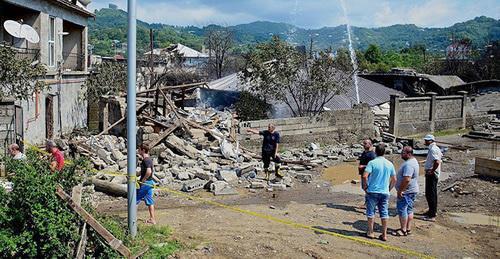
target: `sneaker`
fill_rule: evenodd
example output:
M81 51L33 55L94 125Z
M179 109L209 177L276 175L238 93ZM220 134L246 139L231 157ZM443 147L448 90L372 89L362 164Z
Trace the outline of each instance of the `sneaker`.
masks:
M436 221L436 217L432 217L426 216L422 218L422 220L431 222L435 222Z

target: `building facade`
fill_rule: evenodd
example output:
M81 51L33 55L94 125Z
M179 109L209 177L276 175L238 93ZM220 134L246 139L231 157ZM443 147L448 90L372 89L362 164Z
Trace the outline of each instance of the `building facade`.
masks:
M82 5L90 1L62 0L1 0L0 5L0 24L3 25L6 20L12 20L31 26L37 33L40 39L38 43L31 43L24 39L14 37L8 33L4 27L0 25L0 45L11 47L16 51L16 58L25 58L37 63L43 64L47 69L47 76L43 79L48 86L46 90L34 94L30 101L6 101L2 103L5 110L10 112L0 112L0 115L8 116L15 113L11 127L1 127L0 130L11 131L4 134L0 133L0 138L9 135L14 135L17 142L24 140L33 143L41 143L48 138L53 138L69 132L76 128L86 127L87 121L87 103L82 99L85 79L87 78L88 56L87 50L88 40L88 19L95 16ZM4 148L13 138L5 138L0 148ZM17 108L13 109L6 104L12 104ZM2 121L8 122L8 118Z

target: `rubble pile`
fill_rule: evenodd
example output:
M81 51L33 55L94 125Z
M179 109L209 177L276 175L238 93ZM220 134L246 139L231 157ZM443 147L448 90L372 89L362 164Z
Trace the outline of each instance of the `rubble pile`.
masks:
M280 183L268 183L265 179L262 164L257 155L240 147L234 136L237 126L232 118L231 113L212 110L193 109L188 112L178 109L178 113L182 118L181 124L174 116L168 117L158 116L153 119L142 120L138 129L138 139L137 144L145 143L151 146L150 155L155 166L154 171L157 182L170 188L190 192L201 189L208 189L216 195L236 194L235 185L256 189L263 188L281 190L292 187L294 181L306 183L312 181L312 175L308 171L325 163L328 159L337 161L339 152L324 152L319 149L310 148L303 150L286 151L282 157L292 163L281 167L286 176ZM94 136L74 136L69 145L75 145L78 154L88 156L93 163L95 168L101 172L94 177L93 182L100 191L110 187L102 181L122 186L123 192L117 186L115 191L119 195L125 191L127 164L127 145L125 138L112 135L98 135Z

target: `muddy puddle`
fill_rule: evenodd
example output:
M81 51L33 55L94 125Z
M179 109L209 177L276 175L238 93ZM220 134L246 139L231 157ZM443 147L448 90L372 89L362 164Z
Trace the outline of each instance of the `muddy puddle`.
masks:
M487 225L491 226L500 227L500 216L491 216L478 213L450 213L450 215L451 219L458 223L462 224L471 225Z
M358 161L354 162L343 162L337 165L329 167L324 169L322 173L322 179L330 182L335 185L349 183L353 180L360 180L357 167L358 167ZM387 159L394 163L396 170L398 170L400 166L404 161L399 158L396 157ZM419 161L420 167L419 174L424 176L423 162Z

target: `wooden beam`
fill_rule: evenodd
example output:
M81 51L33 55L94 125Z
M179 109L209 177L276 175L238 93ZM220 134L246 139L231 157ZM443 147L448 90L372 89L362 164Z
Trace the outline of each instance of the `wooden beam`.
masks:
M113 249L117 251L126 258L131 258L133 257L130 250L124 245L122 241L116 238L83 208L80 205L76 204L68 194L64 192L60 186L58 186L56 192L57 195L63 200L68 203L68 204L76 213L82 217L84 221L90 225L100 236L104 238L108 245Z
M181 126L185 129L188 134L188 135L193 136L193 135L190 130L185 123L184 118L180 116L176 109L176 107L172 102L160 88L160 92L171 109L179 120Z
M122 122L128 117L125 116L123 117L111 125L107 128L105 129L95 136L96 137L100 136L106 133L113 128L118 125ZM142 112L146 107L148 104L149 103L144 103L136 109L137 113L142 113Z
M206 82L198 82L200 83L195 83L180 85L172 86L168 86L158 87L141 91L140 91L136 93L137 95L142 94L153 92L157 90L157 89L164 90L174 90L192 87L205 85L208 83ZM125 93L121 95L123 96L127 96L127 94Z
M149 143L148 144L149 148L152 148L159 144L160 142L173 132L178 128L178 125L176 121L176 124L167 129L163 132L161 133L157 139L152 141Z

